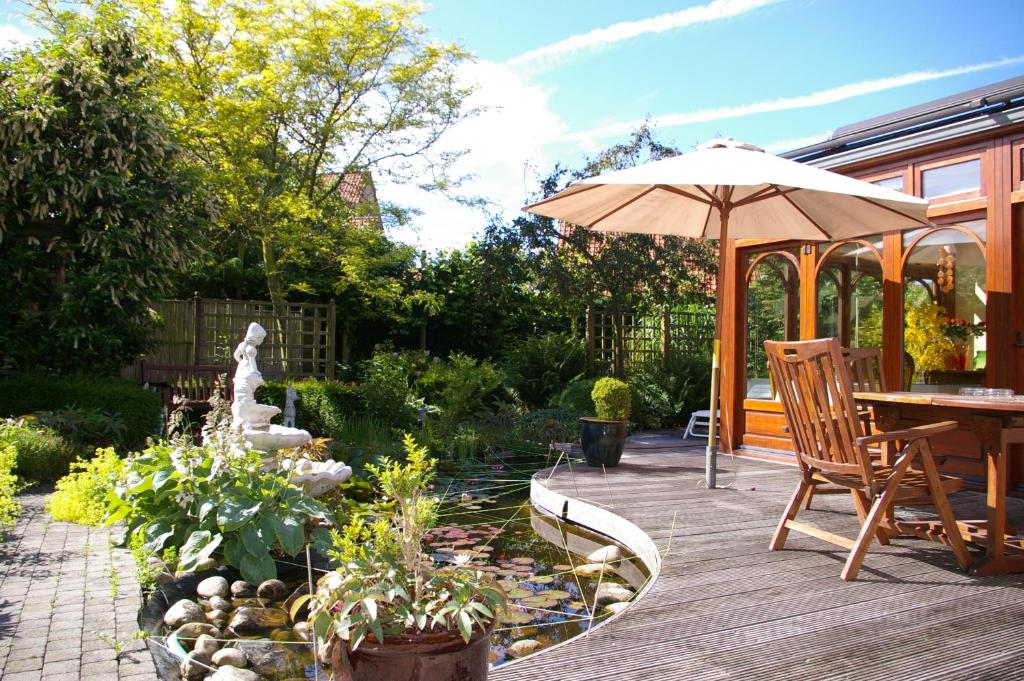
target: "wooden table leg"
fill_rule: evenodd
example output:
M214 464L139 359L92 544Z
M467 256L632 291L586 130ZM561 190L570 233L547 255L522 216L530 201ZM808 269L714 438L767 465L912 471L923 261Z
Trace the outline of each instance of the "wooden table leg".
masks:
M1004 556L1006 519L1005 511L1007 476L1007 463L1010 443L1019 440L1018 429L1008 429L1004 428L1001 433L1000 451L987 451L987 492L986 557L971 572L982 576L1002 574L1022 568L1020 559L1009 560Z

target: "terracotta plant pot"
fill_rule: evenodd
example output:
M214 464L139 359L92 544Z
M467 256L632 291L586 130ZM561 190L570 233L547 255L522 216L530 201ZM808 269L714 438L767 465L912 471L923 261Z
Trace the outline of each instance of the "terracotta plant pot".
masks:
M613 467L618 465L623 451L627 435L627 421L611 421L588 417L580 418L582 427L581 438L581 443L584 455L588 465L594 467Z
M350 652L346 643L337 638L332 642L331 663L335 681L486 681L489 669L489 637L492 627L484 631L476 630L468 645L459 635L447 632L393 636L386 637L383 646L370 636L354 652Z

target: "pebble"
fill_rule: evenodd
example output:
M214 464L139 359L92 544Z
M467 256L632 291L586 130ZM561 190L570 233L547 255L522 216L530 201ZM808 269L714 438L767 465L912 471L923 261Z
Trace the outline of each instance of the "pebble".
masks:
M208 600L210 610L219 610L228 611L232 608L232 604L226 597L214 596Z
M200 656L193 652L188 655L181 663L179 669L182 678L192 681L204 678L208 670L207 667L209 660L202 660Z
M212 657L219 649L221 645L216 638L204 633L199 636L195 643L193 650L199 659L208 659L212 661Z
M229 597L231 593L228 580L221 576L214 576L203 580L197 585L196 594L202 598L208 598L218 597L224 599Z
M183 625L176 629L174 633L177 638L185 645L190 641L194 641L203 635L206 635L215 638L219 638L221 632L214 625L204 622L191 622Z
M522 639L511 644L508 648L508 653L511 657L516 658L523 657L532 653L539 649L541 645L540 642L533 639Z
M262 582L257 589L257 596L263 599L276 601L285 599L289 594L289 590L283 581L276 579L273 579Z
M595 596L596 602L599 604L611 602L627 602L633 597L633 590L620 584L607 582L603 582L596 591Z
M200 622L205 623L206 619L202 609L198 604L193 601L186 599L181 599L172 605L166 612L164 616L164 623L169 626L177 628L186 623L191 622Z
M602 563L590 563L586 564L580 565L573 569L575 573L581 576L586 576L597 575L602 572L609 573L613 571L612 566Z
M260 681L259 675L252 671L247 669L242 669L229 665L220 667L212 676L208 677L208 681Z
M279 608L266 608L240 607L233 613L228 628L235 632L240 634L262 629L283 627L287 622L287 614Z
M619 560L622 556L620 547L613 545L607 545L594 551L587 556L587 561L591 563L612 562Z
M616 602L605 605L605 609L615 614L623 611L628 608L630 604L627 602Z
M212 657L212 661L215 665L219 666L229 665L239 669L244 668L248 665L248 661L244 651L233 647L228 647L218 650Z
M256 586L243 580L237 580L231 584L230 589L231 595L237 598L254 597L256 594Z

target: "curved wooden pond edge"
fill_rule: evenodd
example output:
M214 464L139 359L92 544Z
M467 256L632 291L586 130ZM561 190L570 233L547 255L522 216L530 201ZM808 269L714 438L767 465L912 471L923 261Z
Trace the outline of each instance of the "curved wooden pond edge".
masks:
M661 571L662 561L661 553L652 538L633 523L604 508L560 493L549 489L546 483L553 473L569 467L564 465L537 471L531 478L530 498L532 505L544 513L566 522L582 526L589 530L605 536L629 549L647 568L650 575L642 587L629 602L629 607L600 620L588 631L594 631L607 625L625 613L653 587ZM517 663L546 653L572 643L588 634L585 632L530 655L503 663L501 669L513 666Z

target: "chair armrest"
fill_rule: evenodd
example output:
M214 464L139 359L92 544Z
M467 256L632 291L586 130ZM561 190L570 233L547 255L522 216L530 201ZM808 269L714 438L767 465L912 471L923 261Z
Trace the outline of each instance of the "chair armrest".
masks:
M922 438L927 438L939 434L957 429L959 424L954 421L946 421L906 429L884 432L857 438L856 443L860 446L896 441L911 441Z

